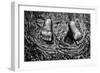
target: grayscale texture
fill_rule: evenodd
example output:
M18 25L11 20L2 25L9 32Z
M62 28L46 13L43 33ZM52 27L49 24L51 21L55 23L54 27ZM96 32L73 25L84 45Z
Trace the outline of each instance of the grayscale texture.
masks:
M90 57L90 14L82 13L72 13L54 12L49 12L31 11L24 11L24 60L25 62L36 61L42 61L59 60L64 60L81 59L89 59Z

